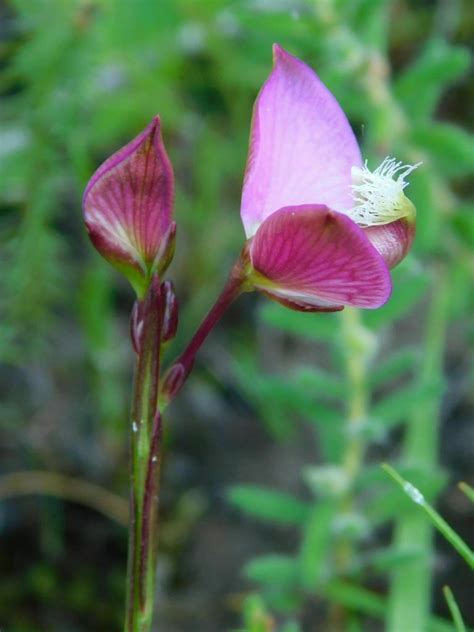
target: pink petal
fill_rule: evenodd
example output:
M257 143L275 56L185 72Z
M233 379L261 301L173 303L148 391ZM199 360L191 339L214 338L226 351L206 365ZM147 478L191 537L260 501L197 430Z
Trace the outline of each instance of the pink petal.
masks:
M376 249L382 256L389 268L393 268L405 258L411 248L416 230L415 221L404 218L388 224L368 227L363 229L365 234Z
M274 44L274 67L258 96L254 107L249 152L242 197L241 214L247 236L253 235L262 221L283 206L319 203L338 210L350 209L353 205L351 187L351 167L362 165L359 147L345 114L334 97L308 65Z
M378 308L387 301L391 292L391 280L386 264L359 227L349 217L320 205L304 205L299 207L285 207L274 213L262 223L250 243L249 249L250 259L254 270L252 280L256 288L262 290L278 300L297 304L300 309L335 310L349 305L367 308Z
M119 267L126 268L131 266L146 273L159 266L161 258L168 256L170 252L164 253L173 234L172 214L174 194L174 181L172 168L163 144L160 131L160 120L157 115L141 134L105 161L90 179L84 194L83 203L85 222L94 245L104 257Z

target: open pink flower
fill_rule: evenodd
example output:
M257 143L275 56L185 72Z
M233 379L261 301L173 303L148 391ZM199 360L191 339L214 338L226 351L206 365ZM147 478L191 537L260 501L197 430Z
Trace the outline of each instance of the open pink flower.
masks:
M127 276L139 295L144 294L153 273L161 274L169 263L173 255L175 227L172 217L174 194L174 182L173 171L161 138L160 120L157 115L148 126L133 140L106 160L96 171L87 185L83 199L84 218L90 237L100 254Z
M387 158L373 174L363 165L358 144L345 115L335 98L306 64L275 45L273 70L261 90L254 106L249 153L242 195L241 215L248 241L251 281L254 287L292 308L311 311L340 310L347 305L374 309L386 303L391 291L391 281L388 269L400 261L410 249L415 227L415 209L403 192L406 185L405 178L414 168Z

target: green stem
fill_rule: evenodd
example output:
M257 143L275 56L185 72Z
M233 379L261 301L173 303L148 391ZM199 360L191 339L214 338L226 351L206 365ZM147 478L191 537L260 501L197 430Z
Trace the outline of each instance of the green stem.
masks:
M139 334L135 334L135 344L138 340L131 420L131 464L130 526L127 583L127 599L124 632L149 632L152 620L155 586L158 534L158 509L159 481L161 458L161 419L158 407L161 329L162 325L162 309L159 279L155 276L144 300L137 303L136 308L139 314L140 327Z
M430 608L431 576L430 567L433 545L433 528L426 516L415 508L400 517L395 525L394 538L394 547L400 551L417 547L423 554L422 559L407 562L393 571L392 575L387 620L387 632L396 632L412 629L423 632L428 626ZM438 381L442 373L443 356L449 311L449 286L446 274L439 272L434 280L432 301L427 318L423 360L420 375L420 383L428 385ZM429 474L436 468L438 445L438 420L441 394L437 394L432 400L418 409L414 414L407 427L402 454L402 459L407 466L415 465Z
M368 416L369 392L367 374L368 366L373 350L373 335L362 323L360 313L357 309L347 308L340 315L342 322L342 335L345 354L345 365L348 388L345 435L345 447L342 459L342 468L346 479L347 491L341 500L339 511L341 516L354 514L355 502L353 494L353 484L358 475L363 463L366 446L362 430ZM354 556L354 548L352 540L342 537L336 545L335 554L336 558L335 562L339 574L344 575L350 566ZM346 628L346 613L342 606L335 604L330 614L330 624L332 630L341 630Z

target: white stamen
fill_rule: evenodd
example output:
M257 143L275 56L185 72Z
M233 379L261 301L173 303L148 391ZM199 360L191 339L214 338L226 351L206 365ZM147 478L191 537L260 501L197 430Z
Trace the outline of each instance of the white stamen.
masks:
M397 162L395 158L388 157L372 172L368 169L366 160L364 168L352 167L352 188L355 205L345 213L358 224L365 226L380 225L389 223L406 216L412 212L412 206L405 196L403 191L408 184L406 177L415 170L421 163L413 165L404 165L401 161Z

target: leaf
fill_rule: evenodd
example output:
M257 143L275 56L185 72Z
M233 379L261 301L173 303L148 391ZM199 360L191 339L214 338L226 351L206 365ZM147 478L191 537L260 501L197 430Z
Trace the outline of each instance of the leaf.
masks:
M336 580L331 582L324 587L324 595L331 601L341 605L350 610L352 610L383 619L385 619L387 608L387 601L382 597L356 584ZM455 632L451 624L438 617L432 617L429 623L428 632Z
M459 127L451 124L435 122L422 125L413 126L412 137L417 145L428 152L435 166L444 177L461 177L471 174L474 170L474 137Z
M456 628L456 632L467 632L459 607L456 602L453 594L451 590L448 586L443 587L443 592L447 603L454 623Z
M373 482L378 484L378 495L369 499L365 508L365 513L372 524L382 523L395 517L413 510L413 506L407 497L401 496L398 490L393 487L388 489L380 480L379 475L384 473L382 469L378 466L379 474L373 469L371 476ZM442 472L438 470L426 470L414 467L400 469L403 475L411 480L418 486L424 488L425 496L431 499L436 497L446 484L446 475Z
M325 596L331 601L343 605L347 608L351 609L375 616L383 618L385 611L385 604L383 599L370 591L355 584L339 581L331 581L324 589Z
M255 594L247 597L245 601L243 611L245 628L245 632L271 632L273 629L273 622L266 609L264 601L260 596Z
M388 15L390 4L389 0L378 0L378 2L369 1L365 2L353 3L355 10L353 30L356 32L358 37L371 49L378 50L385 55L388 39L388 34L390 22ZM345 6L349 7L352 3L347 3Z
M267 324L282 331L316 341L327 340L332 338L336 333L338 329L337 315L333 314L318 313L310 314L288 310L288 309L280 305L273 303L265 303L260 310L260 315L263 321Z
M438 248L441 241L441 232L445 227L445 221L443 205L439 192L441 186L439 174L431 168L428 163L416 171L413 178L410 182L410 186L407 195L414 204L417 210L416 229L416 236L413 249L415 255L424 255L432 253L434 249Z
M442 517L426 500L423 494L409 482L401 477L396 470L387 464L383 464L382 467L387 474L397 483L409 498L425 512L435 527L448 541L471 568L474 568L474 553L462 539Z
M312 511L303 531L303 538L299 556L300 562L300 566L301 580L304 587L309 590L314 590L322 578L331 537L331 526L335 513L335 505L333 501L330 500L318 503Z
M376 421L371 423L378 423L385 428L390 428L402 422L408 422L413 409L422 407L427 402L432 400L434 396L438 396L444 390L444 386L441 381L428 384L419 384L409 385L399 389L390 395L386 396L374 405L372 409L373 416Z
M415 262L408 259L401 265L395 269L392 275L393 279L393 292L391 297L387 304L377 310L369 311L364 311L363 316L364 323L374 329L378 329L389 324L408 313L422 298L429 286L430 278L429 274L421 269Z
M299 569L297 561L292 557L274 554L255 558L244 565L244 575L250 580L264 584L274 584L284 586L296 586L299 582Z
M387 360L376 365L376 370L369 375L370 384L374 388L393 380L415 369L418 365L420 357L420 351L415 347L406 347L394 352Z
M232 487L228 493L228 497L231 503L246 513L254 517L286 525L301 524L306 521L310 513L310 506L306 503L288 494L253 485L238 485Z
M422 552L415 547L411 550L400 550L392 548L387 548L375 551L367 555L362 559L361 564L362 567L369 568L376 572L387 572L404 565L404 564L418 559L421 563L424 556Z
M324 397L340 399L345 394L346 390L346 385L340 378L325 371L307 366L299 370L295 375L295 381L297 382L302 394L307 393L314 395L318 394Z
M458 486L461 491L467 496L470 501L474 503L474 489L466 483L464 482L460 482Z
M474 248L474 203L466 203L457 206L455 215L452 219L453 226L460 240L469 248Z
M448 45L443 39L434 38L429 41L421 54L407 70L401 74L395 83L394 90L396 98L401 101L411 119L418 121L428 118L433 112L443 90L467 71L470 63L470 56L467 49Z

